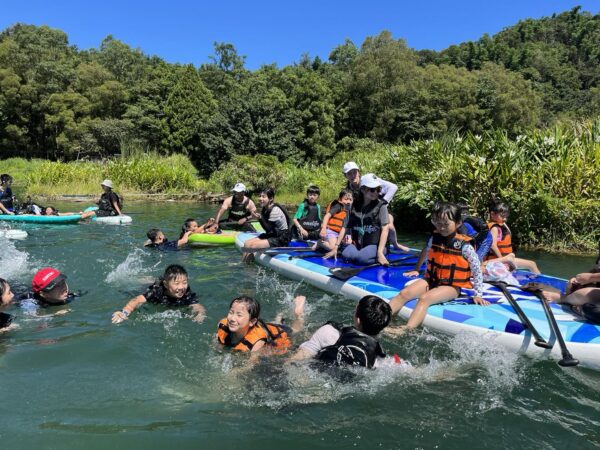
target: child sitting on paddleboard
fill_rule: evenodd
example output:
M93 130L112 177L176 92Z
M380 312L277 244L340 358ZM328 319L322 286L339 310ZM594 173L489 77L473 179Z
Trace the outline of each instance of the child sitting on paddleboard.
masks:
M297 332L302 328L305 302L306 298L298 295L294 300L295 306L294 311L295 319L291 326L279 323L268 323L260 319L260 303L250 297L243 295L232 300L227 317L220 321L217 330L217 338L219 343L236 351L251 352L267 349L285 352L291 344L290 336L293 332Z
M320 187L312 185L307 188L306 197L302 203L298 207L298 209L294 216L293 221L295 226L292 232L292 239L309 240L315 240L319 239L319 233L321 226L321 210L320 206L317 202L320 195Z
M340 191L337 200L333 200L327 207L322 223L319 235L320 239L312 248L316 250L319 247L327 251L331 251L335 248L337 252L336 244L340 233L347 225L348 217L353 201L353 192L350 188L345 188Z
M148 240L144 244L145 247L154 248L161 250L177 250L186 245L188 241L190 234L194 231L187 231L182 234L181 238L175 241L169 241L162 231L158 228L154 228L147 231L147 236Z
M488 224L492 238L492 242L490 250L485 260L505 257L509 255L514 255L512 244L512 233L506 222L509 216L510 210L508 204L496 200L492 202L489 210L490 220ZM537 274L541 273L539 269L534 261L515 257L514 262L517 268L523 268Z
M429 306L455 299L460 295L462 288L473 288L474 292L473 300L475 304L482 305L490 304L481 297L483 288L482 272L478 256L470 242L472 238L456 233L461 224L461 216L460 209L454 204L446 202L437 202L432 211L431 221L435 228L425 250L428 255L427 271L424 279L419 279L407 286L391 300L390 305L394 314L398 312L408 301L418 297L418 301L405 327L401 327L401 331L418 327L423 322ZM413 271L404 275L417 275Z
M386 360L386 356L377 338L378 334L391 322L392 312L390 306L382 299L376 296L369 295L364 297L358 302L353 317L353 326L347 326L331 321L319 328L308 341L302 343L292 358L294 360L313 358L328 364L358 366L373 368L380 366ZM395 354L394 359L396 363L401 363L400 358Z
M198 303L196 294L191 291L188 282L188 275L185 269L179 265L170 265L166 269L163 275L147 288L146 292L133 298L119 311L114 312L112 316L112 323L117 324L128 319L129 315L146 302L171 307L189 307L193 315L193 320L197 322L203 321L205 316L205 309L202 305Z

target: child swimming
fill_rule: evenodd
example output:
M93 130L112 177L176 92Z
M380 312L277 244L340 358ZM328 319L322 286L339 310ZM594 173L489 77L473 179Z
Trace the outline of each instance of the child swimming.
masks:
M15 325L11 325L13 317L9 314L2 311L12 304L14 298L14 294L12 293L11 288L8 282L4 279L0 277L0 333L5 332L10 330Z
M243 295L235 298L231 301L227 317L220 321L217 330L217 338L219 343L234 350L256 352L264 348L276 349L285 352L291 344L290 333L299 331L303 324L303 316L306 297L298 295L294 300L295 306L294 311L295 319L291 326L274 323L267 323L260 319L260 303L250 297Z
M185 269L179 265L170 265L166 269L163 275L147 288L146 292L133 298L119 311L115 311L112 315L112 323L117 324L127 320L130 314L147 302L172 307L189 307L194 316L193 320L197 322L203 321L205 316L205 309L202 305L198 303L196 294L192 292L188 284L188 275Z

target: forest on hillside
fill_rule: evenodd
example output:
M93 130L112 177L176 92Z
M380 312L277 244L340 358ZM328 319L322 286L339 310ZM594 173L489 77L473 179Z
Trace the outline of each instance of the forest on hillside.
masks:
M156 151L163 154L186 153L202 175L207 176L237 155L272 155L282 162L319 164L330 159L347 139L366 138L379 143L404 144L454 131L477 134L501 129L513 138L526 130L542 128L566 121L598 117L600 107L600 16L576 9L537 20L525 19L493 36L484 35L477 42L467 42L438 52L426 50L415 51L386 31L366 39L360 46L348 40L332 49L326 61L306 55L293 65L282 67L267 64L252 72L245 67L245 59L230 43L215 43L214 54L200 66L171 64L156 56L149 56L108 35L97 49L80 50L71 44L62 30L16 23L0 33L0 153L2 157L46 158L53 160L97 159L137 151Z

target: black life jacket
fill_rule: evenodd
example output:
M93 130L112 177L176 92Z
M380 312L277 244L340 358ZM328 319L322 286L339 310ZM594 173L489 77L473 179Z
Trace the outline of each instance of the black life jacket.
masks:
M336 343L330 346L324 348L317 354L316 359L331 364L339 366L343 365L360 366L369 368L373 368L377 357L385 357L385 354L379 343L375 338L364 333L351 326L345 327L338 323L334 322L326 322L340 331L340 336Z
M358 201L358 200L360 197L360 184L357 188L353 188L349 180L344 188L351 190L353 195L353 203Z
M13 315L4 312L0 312L0 329L8 327L11 323L13 319Z
M307 200L304 200L304 206L305 216L297 220L303 228L308 231L312 231L320 229L321 225L320 212L320 207L318 204L310 205Z
M270 207L262 208L261 212L260 223L264 230L267 237L278 237L284 235L289 235L290 227L290 219L286 209L277 203L273 203ZM285 229L277 229L275 221L269 221L269 217L271 212L274 207L278 207L283 213L285 217L287 228Z
M351 230L352 239L359 249L363 248L369 245L378 245L380 238L382 225L379 219L380 208L386 204L383 200L379 199L363 207L359 204L353 205L348 222L348 226Z
M98 205L99 210L107 211L116 215L116 210L114 209L109 197L110 192L103 192L100 198ZM110 191L116 196L118 208L122 210L122 200L120 196L113 191Z
M7 189L6 190L0 191L0 202L2 203L4 207L10 210L14 207L14 203L13 202L14 198L12 194L12 192Z
M486 222L482 219L477 217L472 216L468 216L463 219L463 224L457 231L460 234L466 235L472 238L472 243L475 249L479 248L481 245L487 238L490 233L490 230ZM472 233L469 229L463 225L468 224L473 230Z
M230 206L229 211L228 221L238 221L249 216L247 209L250 199L246 197L242 202L237 202L234 195L232 198L231 208Z

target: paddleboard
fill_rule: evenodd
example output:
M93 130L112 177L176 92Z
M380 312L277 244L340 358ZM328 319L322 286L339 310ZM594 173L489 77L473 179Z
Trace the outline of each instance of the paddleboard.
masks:
M15 222L35 223L40 224L67 224L76 223L81 220L81 215L77 214L70 215L55 216L37 215L0 215L0 221Z
M92 221L99 223L115 225L128 224L132 223L132 218L127 215L121 215L117 216L108 216L98 217L96 216L92 217ZM85 209L85 212L98 210L98 206L92 206Z
M470 332L479 335L492 334L495 343L535 357L561 359L560 348L546 318L543 308L538 298L517 288L508 288L539 333L551 344L555 344L552 349L545 349L535 346L533 337L523 324L500 290L486 283L483 297L490 302L490 306L475 305L469 297L461 298L442 304L429 307L424 323L425 327L451 334ZM366 295L376 295L388 301L413 279L402 274L411 268L406 266L385 268L381 266L364 270L344 282L330 276L329 269L333 267L357 267L338 260L325 260L319 256L302 259L288 257L302 254L291 252L270 256L262 252L255 255L257 263L270 268L288 278L304 281L325 291L357 300ZM600 369L600 326L589 323L571 312L569 307L551 303L551 309L571 353L584 366ZM552 285L564 291L566 281L553 277L517 271L516 278L522 283L534 281ZM411 300L399 313L404 319L408 319L416 304L416 300ZM236 238L236 247L241 248L246 240L255 235L241 232ZM388 258L391 262L405 256L392 254ZM306 246L302 242L291 245ZM406 262L417 261L416 256ZM472 291L465 290L467 295L472 295Z
M190 235L188 241L188 245L194 247L217 246L234 245L236 237L239 233L234 231L223 231L222 233L216 234L198 233L194 233Z

